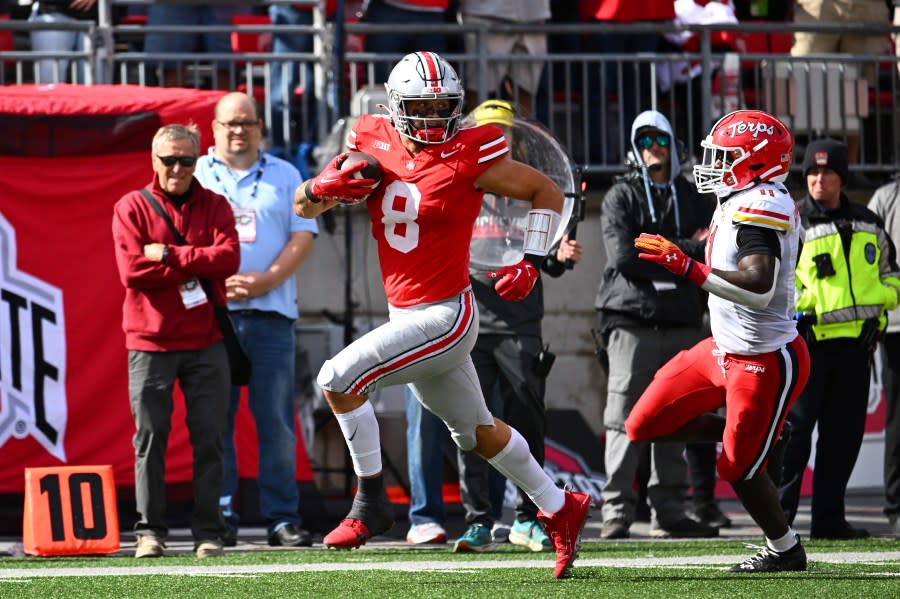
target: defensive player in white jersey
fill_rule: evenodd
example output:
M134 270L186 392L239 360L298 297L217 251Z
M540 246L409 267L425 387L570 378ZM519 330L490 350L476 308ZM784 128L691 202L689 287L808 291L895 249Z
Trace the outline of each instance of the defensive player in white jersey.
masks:
M693 170L699 193L717 193L719 204L710 226L705 265L689 259L677 246L657 235L642 234L634 241L642 259L652 261L708 290L712 336L679 354L662 367L630 413L624 427L632 440L722 441L723 449L716 465L721 479L729 481L747 511L766 535L766 545L756 555L732 567L731 572L761 572L806 570L806 554L782 512L775 485L765 469L790 407L803 389L809 374L809 355L804 339L798 336L794 319L794 276L800 241L800 219L793 201L783 184L792 162L793 137L783 123L765 112L742 109L720 118L702 144L705 157ZM725 406L725 417L712 413Z
M390 321L355 341L324 364L317 378L345 436L359 484L350 513L323 541L328 547L353 548L390 529L394 514L384 492L378 423L367 394L389 385L409 384L419 401L446 423L457 446L475 451L526 492L540 509L539 516L557 551L556 577L564 576L574 560L580 533L589 510L589 495L560 490L535 461L521 435L488 412L469 353L477 336L478 316L469 281L469 244L485 190L531 202L524 261L492 272L496 291L507 300L521 300L529 294L538 276L537 267L552 242L563 204L562 192L549 178L527 165L511 159L502 130L491 125L459 128L464 90L453 68L436 53L418 52L406 56L393 68L386 85L389 97L389 115L363 115L355 122L346 142L349 149L368 153L379 160L384 176L373 191L376 180L353 178L365 163L339 170L345 154L339 155L317 177L302 184L295 192L295 212L311 218L343 201L365 201L370 215L389 311Z

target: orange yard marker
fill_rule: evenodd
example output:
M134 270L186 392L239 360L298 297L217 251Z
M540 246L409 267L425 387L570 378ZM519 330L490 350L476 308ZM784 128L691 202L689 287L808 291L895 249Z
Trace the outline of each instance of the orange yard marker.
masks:
M120 550L120 537L112 465L98 466L80 466L33 468L25 468L25 504L23 520L23 544L26 555L53 556L115 553Z

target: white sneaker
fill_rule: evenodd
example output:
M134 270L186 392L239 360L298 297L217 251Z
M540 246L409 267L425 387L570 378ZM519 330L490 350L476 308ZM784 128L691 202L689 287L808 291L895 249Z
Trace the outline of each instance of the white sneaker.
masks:
M135 558L160 557L164 555L165 545L160 539L152 535L137 535L136 542Z
M495 543L504 543L509 542L509 538L511 527L500 522L496 522L491 529L492 538Z
M202 558L221 557L225 554L223 541L219 539L210 539L201 541L196 545L195 553L197 558Z
M445 543L447 538L445 529L439 524L435 522L426 522L428 523L415 524L410 527L406 540L408 544L436 544Z

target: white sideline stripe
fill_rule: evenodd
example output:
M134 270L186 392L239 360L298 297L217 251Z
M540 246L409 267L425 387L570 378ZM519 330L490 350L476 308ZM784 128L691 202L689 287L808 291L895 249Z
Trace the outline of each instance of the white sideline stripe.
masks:
M235 576L277 573L341 571L387 570L420 572L424 570L449 572L475 570L521 568L552 568L553 562L549 560L489 560L452 562L432 561L281 564L198 566L159 566L84 568L10 569L0 569L0 579L24 579L28 578L165 575L188 576ZM575 567L679 567L692 566L731 565L742 559L742 555L721 555L659 558L610 558L577 560ZM813 553L807 555L810 561L833 563L869 563L876 564L900 560L900 551L882 552Z

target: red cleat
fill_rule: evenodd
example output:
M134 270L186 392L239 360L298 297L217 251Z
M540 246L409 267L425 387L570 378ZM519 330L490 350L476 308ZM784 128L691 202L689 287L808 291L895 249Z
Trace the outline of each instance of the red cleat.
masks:
M589 495L582 493L570 491L565 491L565 502L563 508L554 514L550 515L540 510L537 517L543 524L546 532L552 541L557 557L555 571L555 578L562 578L566 576L577 556L577 551L580 544L581 533L590 510L591 500Z
M344 518L338 526L324 537L323 542L326 547L341 549L349 549L358 548L373 536L366 525L360 519L348 518Z

